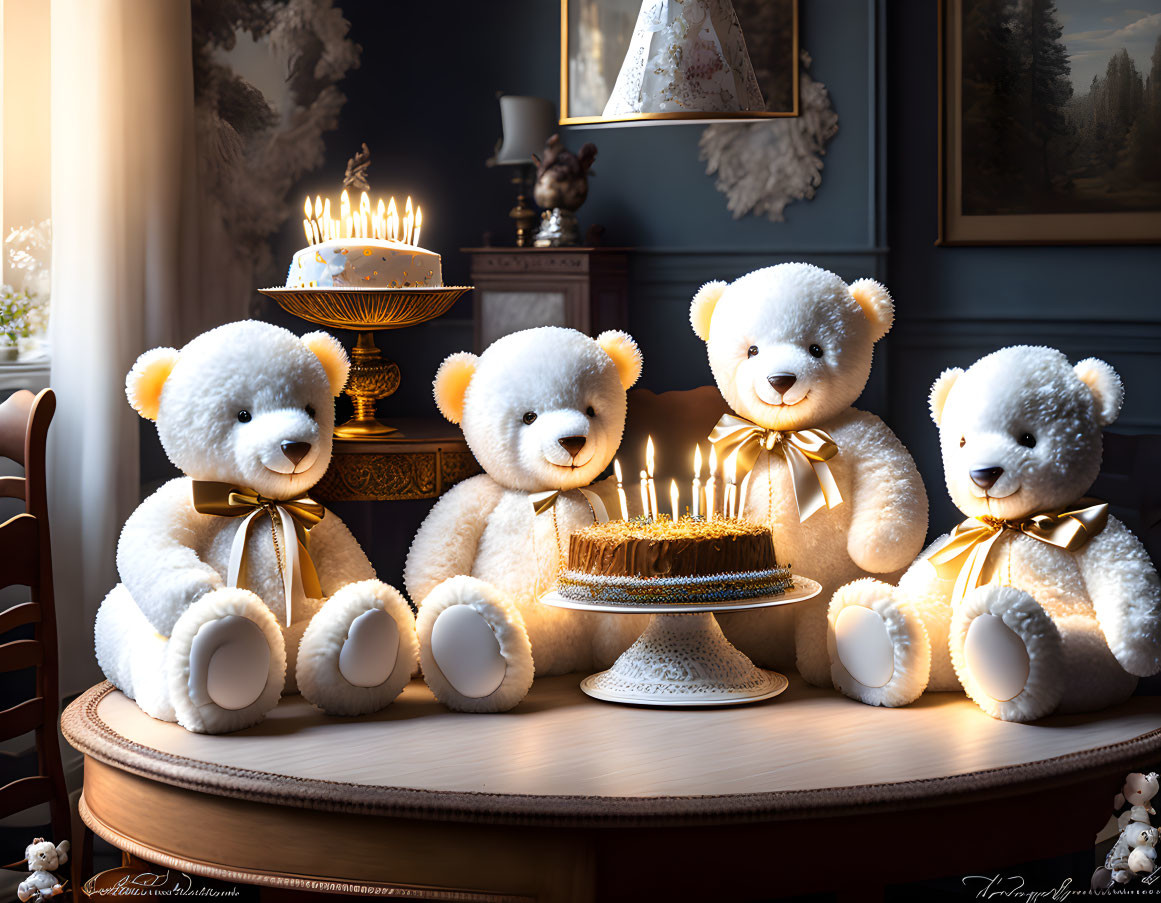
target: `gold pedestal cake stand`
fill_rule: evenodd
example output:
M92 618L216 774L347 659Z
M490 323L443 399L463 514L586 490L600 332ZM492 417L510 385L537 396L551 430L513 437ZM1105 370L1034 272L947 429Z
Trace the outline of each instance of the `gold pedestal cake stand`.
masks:
M813 598L821 592L821 586L815 580L795 575L792 586L782 594L734 601L684 603L676 592L672 604L622 604L580 601L563 597L555 590L540 598L540 602L554 607L594 612L654 614L645 631L616 661L610 669L587 677L581 684L582 691L596 699L633 705L690 707L736 705L768 699L781 693L789 686L785 675L761 669L727 640L716 621L713 612L737 611L790 604Z
M391 289L350 287L301 289L280 287L260 289L261 293L274 299L287 312L302 319L332 328L355 330L359 334L351 355L351 369L345 392L354 402L354 415L334 430L334 438L346 440L388 440L402 436L397 428L384 423L375 417L375 402L394 394L400 383L400 370L395 362L384 359L374 342L373 331L404 328L434 319L445 313L463 295L472 290L471 286L434 286Z

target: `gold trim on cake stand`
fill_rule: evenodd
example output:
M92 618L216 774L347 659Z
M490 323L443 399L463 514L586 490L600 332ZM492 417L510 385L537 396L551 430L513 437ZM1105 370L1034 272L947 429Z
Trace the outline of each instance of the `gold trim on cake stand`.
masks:
M375 417L375 402L394 394L400 383L400 369L394 361L384 359L374 342L373 331L405 328L434 319L447 312L456 301L471 290L471 286L418 286L405 288L359 287L327 288L297 288L275 287L258 290L263 294L274 299L287 312L302 319L332 328L355 330L359 335L351 354L351 370L345 392L353 401L354 413L351 419L335 428L334 437L341 440L388 441L402 437L400 431Z
M683 707L739 705L775 697L788 687L786 676L759 668L727 640L712 613L792 604L813 598L822 591L816 581L795 574L792 587L781 594L749 599L684 605L676 591L673 604L627 604L591 603L565 598L554 590L539 599L543 603L557 608L614 613L649 613L654 615L637 641L617 659L611 668L585 678L580 686L587 695L606 701L632 705Z

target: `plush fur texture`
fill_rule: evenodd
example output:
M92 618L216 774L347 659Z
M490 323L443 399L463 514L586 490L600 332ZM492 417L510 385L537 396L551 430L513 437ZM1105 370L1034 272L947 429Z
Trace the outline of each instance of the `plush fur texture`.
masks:
M436 401L449 420L459 416L467 443L486 472L451 488L436 504L420 528L409 551L404 578L409 597L420 606L419 633L425 680L445 705L465 711L498 711L516 704L527 690L525 680L534 660L536 675L557 674L607 665L639 635L643 622L633 616L605 616L551 608L536 601L554 585L572 532L593 522L593 510L580 492L610 464L622 437L626 410L625 390L640 373L640 355L629 336L606 333L596 341L568 328L542 327L504 336L478 357L461 353L448 358L435 377ZM453 604L468 604L486 612L510 668L502 689L485 703L462 695L434 668L427 642L436 614ZM530 493L563 489L554 509L534 517ZM584 444L573 457L557 440L584 436ZM463 575L474 577L476 582L451 579ZM525 633L530 647L518 640Z
M308 699L328 711L343 714L382 707L402 688L397 675L415 668L414 628L407 604L397 592L378 582L364 552L337 515L330 511L310 533L310 550L325 598L295 598L292 624L287 628L284 594L267 518L259 518L249 533L243 588L226 588L231 545L243 519L197 513L192 504L191 480L227 482L275 499L290 499L308 491L328 469L333 428L333 395L342 389L349 365L339 342L318 332L301 340L286 330L253 320L225 325L199 336L178 352L162 349L145 353L126 379L129 398L144 415L153 411L166 454L187 476L166 483L140 505L127 521L118 544L117 563L122 582L111 591L98 612L95 630L97 658L107 677L153 717L177 721L190 730L215 733L239 729L260 720L284 691L293 691L303 677L294 670L301 662L309 679L302 688ZM253 704L235 712L193 700L190 685L190 651L201 627L230 614L256 622L269 643L270 665L266 688ZM386 609L400 626L399 667L386 684L371 691L346 684L332 665L342 648L351 619L369 607ZM310 449L297 463L282 451L283 442L309 443ZM306 630L313 618L318 629Z
M909 453L880 418L851 407L867 383L875 341L891 326L892 306L886 289L869 279L849 287L833 273L805 264L784 264L750 273L730 284L708 283L694 297L690 316L695 332L706 341L710 365L720 392L737 414L774 431L820 428L831 434L841 451L828 463L844 500L838 507L820 510L801 524L784 456L778 451L762 454L750 476L745 517L771 525L778 559L822 584L824 592L815 600L790 607L720 615L726 636L760 665L784 668L796 664L801 674L814 685L831 685L826 612L832 592L847 581L870 574L895 574L921 550L927 522L927 494ZM781 396L768 381L773 374L794 374L795 383Z
M1138 678L1161 671L1161 583L1141 543L1112 516L1104 529L1076 552L1066 551L1015 531L1005 531L996 542L990 560L996 563L993 583L970 591L959 605L952 606L953 581L940 578L927 558L943 536L905 574L897 589L881 584L860 590L868 607L909 609L903 616L923 622L933 650L929 689L953 689L960 685L989 714L1006 720L1029 721L1056 711L1090 711L1117 703L1131 694ZM939 425L946 483L952 498L967 517L989 516L1012 521L1070 506L1085 495L1100 470L1101 426L1115 417L1123 396L1120 380L1108 365L1090 358L1073 367L1058 350L1018 345L987 355L966 371L948 370L936 381L931 394L932 416ZM963 649L974 618L986 613L998 616L1023 642L1029 657L1029 675L1023 691L1010 700L993 700L970 669ZM900 704L910 701L905 695L892 702L848 679L839 686L850 696L875 704ZM994 483L983 489L970 474L986 468L1002 468ZM910 669L922 672L922 661L903 648L895 651ZM949 674L942 664L949 658L955 674Z

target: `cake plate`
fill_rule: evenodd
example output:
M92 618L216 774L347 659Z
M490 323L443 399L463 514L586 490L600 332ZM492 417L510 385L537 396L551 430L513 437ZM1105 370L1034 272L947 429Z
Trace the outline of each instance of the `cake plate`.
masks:
M542 603L555 607L582 611L627 614L642 613L654 615L643 634L616 661L612 667L582 680L581 689L593 698L626 704L653 706L719 706L749 703L775 697L789 686L785 675L759 668L725 638L713 614L792 604L810 599L821 593L820 583L795 574L792 586L782 594L741 600L704 603L683 603L677 595L672 604L617 604L572 600L553 591L540 598Z
M346 440L382 440L402 437L397 428L379 421L375 415L375 402L393 394L399 386L400 372L396 362L383 359L374 341L372 330L399 329L428 321L442 315L462 296L473 289L469 286L420 286L390 289L380 287L304 288L273 287L259 290L263 294L274 299L286 312L311 322L330 327L357 331L358 337L351 354L351 371L344 393L352 398L354 410L352 418L335 428L334 438Z

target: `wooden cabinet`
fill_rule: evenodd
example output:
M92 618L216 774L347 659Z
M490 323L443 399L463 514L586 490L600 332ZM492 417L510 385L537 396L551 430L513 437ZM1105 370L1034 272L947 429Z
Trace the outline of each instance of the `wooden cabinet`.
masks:
M495 247L462 249L471 256L471 282L475 286L474 303L475 347L479 352L501 336L535 326L553 325L571 327L593 336L607 329L625 329L627 325L628 285L628 254L626 249L582 247L562 248L533 248Z

